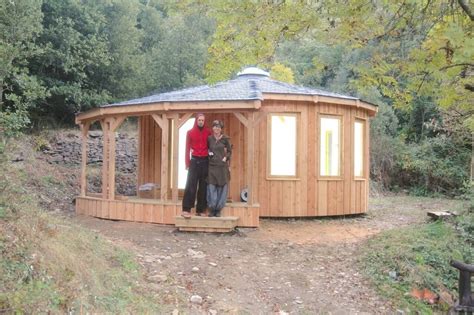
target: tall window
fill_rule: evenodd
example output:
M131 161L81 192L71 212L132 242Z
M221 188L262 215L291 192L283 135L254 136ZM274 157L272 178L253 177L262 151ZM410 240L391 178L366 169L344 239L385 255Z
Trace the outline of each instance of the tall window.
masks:
M342 173L340 172L341 156L341 119L338 117L323 116L320 120L320 159L320 176L338 176Z
M356 120L354 126L354 177L363 177L364 167L364 153L363 155L364 149L364 145L365 139L364 135L365 125L363 121Z
M270 138L271 138L269 159L270 157L270 176L291 176L295 177L297 174L296 155L297 149L297 116L294 114L270 114Z

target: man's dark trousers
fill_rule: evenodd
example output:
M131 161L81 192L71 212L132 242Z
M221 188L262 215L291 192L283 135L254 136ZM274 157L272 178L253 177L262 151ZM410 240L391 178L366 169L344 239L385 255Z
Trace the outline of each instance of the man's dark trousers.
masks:
M187 180L184 193L183 202L183 211L189 212L194 206L196 198L196 190L197 192L197 199L196 212L201 213L205 211L207 207L207 202L206 198L207 190L207 185L206 181L208 173L208 157L196 157L192 156L190 163L190 166L188 170Z

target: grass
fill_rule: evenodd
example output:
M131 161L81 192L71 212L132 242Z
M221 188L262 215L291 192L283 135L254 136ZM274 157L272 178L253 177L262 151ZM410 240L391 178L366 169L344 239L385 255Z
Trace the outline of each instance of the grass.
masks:
M128 252L114 246L95 233L76 225L65 219L49 214L38 204L39 194L35 189L51 189L56 191L64 189L64 185L48 167L52 167L35 159L33 148L27 137L9 144L7 149L0 156L0 313L132 313L160 313L160 306L146 288L142 271L134 256ZM22 151L26 160L13 164L11 155Z
M458 271L449 265L452 259L474 264L474 249L472 241L472 233L474 226L474 212L466 205L464 209L459 217L450 221L440 221L390 230L377 235L365 244L360 261L360 266L374 283L380 294L393 302L398 309L426 314L444 312L449 308L448 301L443 301L444 297L457 297L458 277ZM439 304L431 305L410 296L411 290L426 288L442 297Z

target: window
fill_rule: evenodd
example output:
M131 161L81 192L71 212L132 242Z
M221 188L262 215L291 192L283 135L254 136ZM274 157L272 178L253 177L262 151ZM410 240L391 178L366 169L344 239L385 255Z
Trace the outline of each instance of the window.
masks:
M320 176L337 176L341 175L340 169L341 161L341 119L338 117L323 116L320 120Z
M295 178L297 175L296 155L297 149L297 118L296 114L271 114L269 119L270 127L269 129L271 142L270 143L269 157L270 170L269 175L277 177L279 176L286 177L290 176Z
M365 126L364 121L356 120L354 124L354 177L364 177L364 151L365 139L364 134Z

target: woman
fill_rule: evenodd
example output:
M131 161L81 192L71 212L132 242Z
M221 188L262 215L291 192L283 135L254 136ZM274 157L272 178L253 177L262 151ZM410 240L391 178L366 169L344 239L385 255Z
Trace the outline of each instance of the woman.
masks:
M219 120L215 120L212 124L212 135L208 136L209 159L208 177L207 196L207 202L210 210L209 215L211 217L219 217L220 213L226 202L228 190L228 183L230 179L229 165L230 161L232 148L228 137L221 132L224 126L223 122Z

